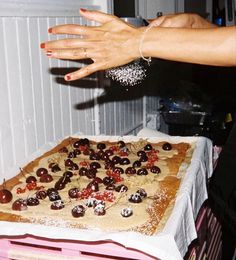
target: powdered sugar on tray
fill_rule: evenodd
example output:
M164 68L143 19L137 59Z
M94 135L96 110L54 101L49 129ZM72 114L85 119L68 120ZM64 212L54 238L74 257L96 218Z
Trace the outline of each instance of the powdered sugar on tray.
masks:
M142 82L146 77L146 69L145 67L140 60L137 60L133 62L126 65L110 69L106 71L106 76L110 78L115 81L119 82L122 86L134 86Z

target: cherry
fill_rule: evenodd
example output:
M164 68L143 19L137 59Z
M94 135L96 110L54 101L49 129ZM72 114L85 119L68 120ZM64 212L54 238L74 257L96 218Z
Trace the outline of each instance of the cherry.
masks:
M145 162L148 161L148 158L146 154L141 156L140 157L139 161L141 162Z
M103 180L101 178L97 177L96 176L93 180L93 182L95 182L99 184L99 183L103 183Z
M137 175L148 175L148 173L147 169L143 168L139 169L138 168Z
M135 194L131 194L128 200L133 203L141 203L142 202L142 198L140 194L138 193L133 193Z
M64 202L60 200L56 200L58 201L53 201L50 208L53 210L59 210L64 208L65 206Z
M27 205L30 206L35 206L39 205L39 202L38 198L31 197L27 199Z
M126 158L121 158L120 164L123 165L125 165L130 164L130 160L129 159L125 157Z
M94 214L98 216L101 216L106 214L105 205L104 205L100 203L94 207Z
M151 167L150 170L152 173L157 173L158 175L161 171L159 167L154 165L154 166Z
M140 167L141 166L141 162L139 160L136 160L135 162L134 160L133 167Z
M68 194L70 198L77 198L78 196L79 189L77 188L71 188L70 190L69 188Z
M38 168L36 172L36 174L39 178L40 177L43 175L48 173L48 170L45 168Z
M12 193L8 190L7 189L3 189L1 190L0 191L0 203L5 204L5 203L9 203L12 199L13 197Z
M130 208L123 208L121 211L121 215L124 217L131 217L129 216L133 215L133 210Z
M42 200L46 198L47 196L47 195L46 191L42 190L40 190L36 192L36 198L38 199L42 199Z
M23 199L19 198L20 199L15 200L12 205L12 210L21 211L27 210L28 206L27 208L27 201Z
M121 162L121 158L119 156L115 156L112 158L112 162L116 164L119 164Z
M147 144L144 148L145 151L149 151L153 149L151 144Z
M114 167L115 166L114 162L110 161L105 161L104 165L105 169L109 169Z
M74 171L79 169L78 165L76 163L72 163L74 164L67 169Z
M74 207L71 212L73 217L77 218L79 217L83 217L85 213L85 209L83 205L78 205Z
M97 182L91 181L87 186L87 188L91 189L94 193L95 192L99 191L99 186Z
M88 170L87 168L83 167L81 167L79 171L79 175L81 176L85 176Z
M68 149L66 147L62 147L59 151L59 153L68 153Z
M53 179L52 175L49 174L45 174L40 177L40 182L44 183L48 183L53 181Z
M66 159L65 162L65 166L69 167L73 165L75 163L70 159Z
M128 167L127 169L126 167L125 173L128 174L132 175L136 174L136 169L133 167Z
M125 142L123 141L118 141L117 143L119 147L120 148L121 148L125 147Z
M53 164L51 168L51 171L55 173L56 172L61 171L61 169L58 164Z
M73 151L72 151L68 153L68 158L76 158L76 153Z
M87 178L92 179L96 177L97 170L95 169L88 169L85 175L86 175Z
M33 176L28 176L26 179L26 183L33 183L37 182L37 179Z
M100 160L101 158L99 154L97 153L94 153L90 154L90 155L89 159L92 160Z
M140 150L140 151L137 152L137 154L140 158L142 156L146 156L146 155L145 151Z
M74 152L76 156L80 155L81 153L82 152L78 149L75 149Z
M48 196L53 192L57 193L58 195L58 191L54 188L49 188L47 191L47 196Z
M53 192L55 191L51 192L48 196L50 201L62 200L61 199L61 198L58 192Z
M96 169L101 168L101 165L97 162L94 162L90 163L90 168L92 169Z
M119 167L114 167L113 170L114 173L123 174L124 172L123 168Z
M113 177L107 176L108 177L104 177L103 180L103 184L106 186L110 185L115 183L115 181Z
M128 187L126 185L122 184L120 185L119 185L114 189L118 192L124 192L128 191Z
M104 143L98 143L97 145L97 149L102 150L104 150L106 148L106 144Z
M55 184L55 186L54 184L55 189L60 190L64 189L66 184L65 183L61 181L61 177ZM64 178L63 176L62 178Z
M138 190L137 190L136 194L137 193L143 198L147 197L147 195L146 191L142 188L141 188Z
M111 156L115 153L110 149L107 149L106 151L105 149L105 153L109 156Z
M63 173L63 177L67 177L71 178L73 175L74 174L70 171L67 171Z
M168 151L172 149L172 147L170 143L167 142L163 144L162 147L163 150Z

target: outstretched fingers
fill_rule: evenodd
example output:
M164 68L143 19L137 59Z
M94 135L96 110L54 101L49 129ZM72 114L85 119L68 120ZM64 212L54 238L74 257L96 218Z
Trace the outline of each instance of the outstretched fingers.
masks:
M113 15L100 12L101 11L88 10L81 8L80 10L80 14L85 18L89 20L90 20L103 24L109 22L110 22L117 19L116 16Z
M89 75L100 70L103 70L104 68L104 64L100 62L95 62L82 68L76 71L69 74L65 75L64 79L67 81L71 81L80 79Z

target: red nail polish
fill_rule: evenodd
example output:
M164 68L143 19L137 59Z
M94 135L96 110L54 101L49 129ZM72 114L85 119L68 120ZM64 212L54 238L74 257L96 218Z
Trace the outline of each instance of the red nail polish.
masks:
M64 78L68 81L71 80L71 76L69 75L68 75Z
M52 56L52 51L48 50L46 53L47 56L50 57Z
M48 31L48 33L52 33L52 28L49 28Z
M80 8L80 11L84 12L88 11L86 9L82 8Z
M45 47L45 43L41 43L40 46L40 48L44 49Z

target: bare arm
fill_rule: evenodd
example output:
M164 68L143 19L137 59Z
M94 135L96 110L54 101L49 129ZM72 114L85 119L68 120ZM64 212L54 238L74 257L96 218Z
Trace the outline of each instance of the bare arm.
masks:
M148 57L150 56L164 59L202 64L225 66L236 66L236 26L227 28L204 27L204 29L174 28L168 28L158 27L152 28L143 35L147 27L140 28L136 28L128 24L114 16L95 11L91 11L81 10L81 14L84 18L95 21L102 25L93 27L76 25L63 25L54 27L50 29L50 33L57 34L70 34L82 36L78 38L65 39L43 43L41 46L45 51L48 57L62 59L82 59L89 58L93 60L93 63L65 76L65 80L74 80L79 79L97 71L119 66L130 62L140 57L139 46L140 48L140 40L143 38L142 54Z
M143 54L148 57L151 56L171 60L201 64L204 64L218 66L236 66L236 26L231 27L223 27L204 29L162 28L153 28L146 33L142 50Z

